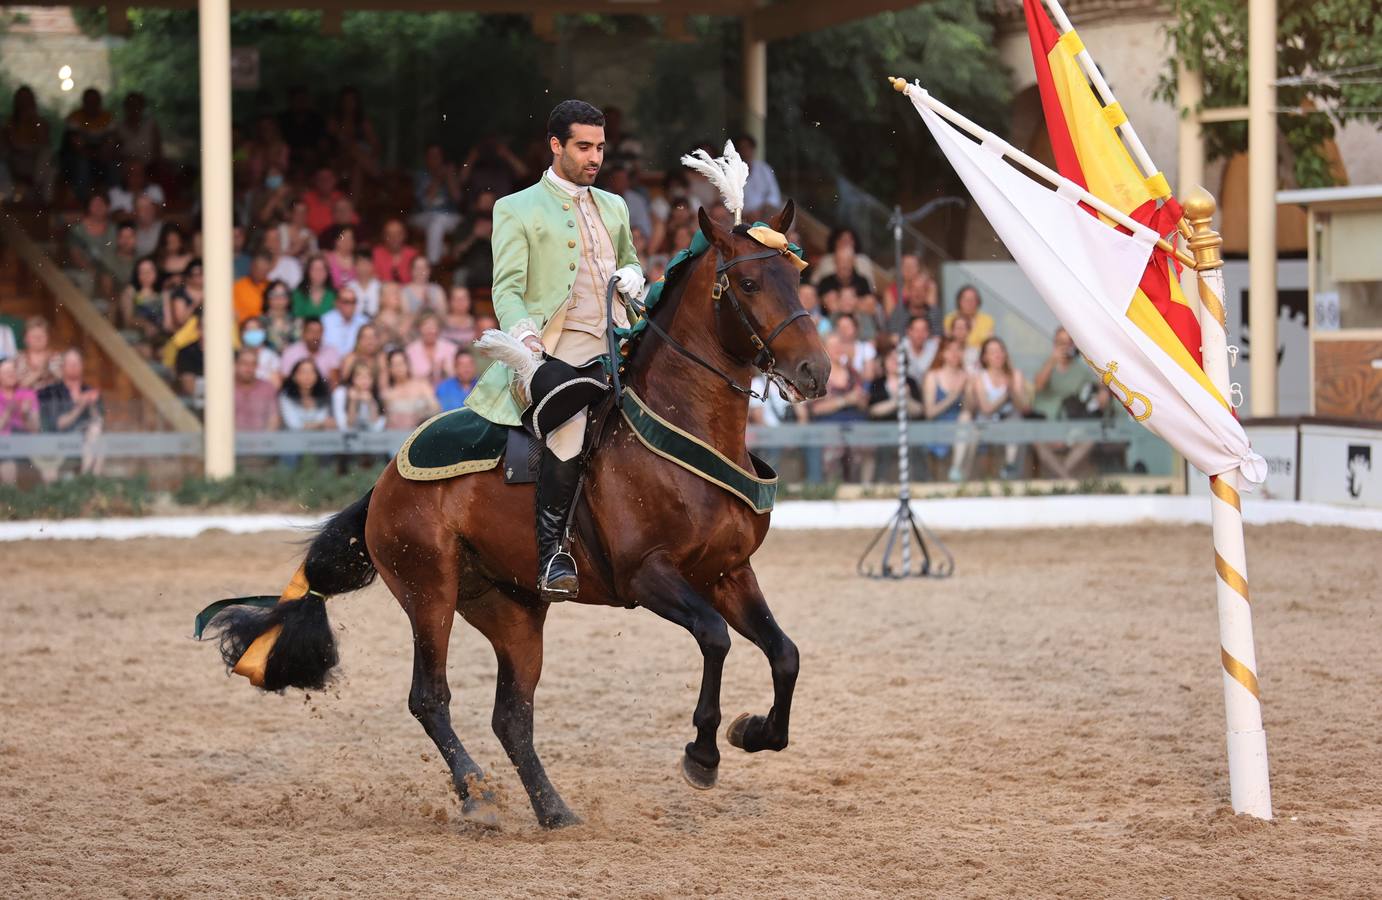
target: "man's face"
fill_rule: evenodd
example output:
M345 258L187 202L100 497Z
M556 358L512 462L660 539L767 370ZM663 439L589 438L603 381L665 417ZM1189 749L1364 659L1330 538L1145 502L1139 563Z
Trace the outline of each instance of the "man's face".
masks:
M455 360L455 369L456 377L461 381L470 381L474 379L476 370L476 365L473 357L467 353L458 354Z
M304 344L308 350L314 353L320 349L323 332L323 328L320 322L309 322L304 327L302 336Z
M604 127L600 126L573 124L570 138L562 145L554 135L549 141L554 157L554 166L564 179L581 186L588 186L594 183L602 165L605 149Z
M335 175L330 169L322 168L313 176L313 185L318 194L323 195L328 195L334 190L336 183Z
M63 355L61 369L64 380L80 381L84 373L84 368L82 356L74 350L70 350Z
M135 220L138 225L147 228L157 220L157 209L152 200L144 196L140 196L135 200L134 207Z
M403 224L396 220L390 220L385 227L384 236L386 244L395 251L401 247L406 237L406 230Z
M909 324L907 333L909 340L913 346L919 347L925 343L930 336L930 329L927 320L922 318L916 318Z
M255 281L264 281L272 267L272 260L256 255L251 262L251 278Z
M257 367L257 358L254 352L240 352L235 359L234 376L239 383L250 383L254 381Z
M123 255L130 255L135 252L136 244L136 237L135 230L130 227L122 227L117 233L117 251Z

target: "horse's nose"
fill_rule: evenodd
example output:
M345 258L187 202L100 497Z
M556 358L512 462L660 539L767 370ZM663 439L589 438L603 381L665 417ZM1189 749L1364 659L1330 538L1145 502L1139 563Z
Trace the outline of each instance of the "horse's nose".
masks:
M797 387L807 399L814 399L824 395L829 373L829 361L822 355L821 359L817 360L810 359L801 361L797 367Z

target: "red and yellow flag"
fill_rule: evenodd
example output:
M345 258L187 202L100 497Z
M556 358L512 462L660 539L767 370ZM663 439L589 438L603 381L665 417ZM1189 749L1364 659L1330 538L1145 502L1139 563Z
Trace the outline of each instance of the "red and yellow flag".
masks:
M1023 0L1040 97L1059 173L1174 243L1182 212L1161 172L1144 178L1115 129L1127 118L1119 103L1104 106L1094 93L1076 58L1084 48L1076 31L1060 35L1039 0ZM1128 315L1184 367L1201 370L1201 336L1198 318L1179 287L1179 265L1173 256L1157 248L1150 259Z

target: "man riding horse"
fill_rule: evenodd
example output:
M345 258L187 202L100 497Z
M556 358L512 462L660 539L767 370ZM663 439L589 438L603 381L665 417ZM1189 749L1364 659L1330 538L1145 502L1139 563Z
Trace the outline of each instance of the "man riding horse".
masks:
M493 305L502 330L523 342L530 351L579 367L607 353L605 290L612 277L625 297L638 298L646 283L633 246L627 206L620 196L593 187L605 153L604 116L598 108L579 100L565 100L552 110L546 126L553 162L536 184L496 202L493 212ZM563 548L564 531L580 479L588 411L583 409L544 436L535 501L539 595L548 602L574 599L579 590L574 559ZM488 420L502 425L519 426L523 412L511 389L512 369L498 362L489 368L465 404ZM622 305L616 304L615 323L629 325Z

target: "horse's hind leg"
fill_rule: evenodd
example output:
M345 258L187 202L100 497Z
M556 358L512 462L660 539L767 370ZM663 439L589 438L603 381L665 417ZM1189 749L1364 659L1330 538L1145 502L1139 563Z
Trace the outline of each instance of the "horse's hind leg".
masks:
M540 824L547 829L580 824L581 820L571 812L549 779L535 749L533 741L534 695L541 673L543 657L543 626L546 614L546 607L531 607L512 600L496 591L462 607L462 615L491 641L496 654L498 670L492 725L495 733L519 775Z
M414 650L413 673L408 706L440 751L451 772L454 785L461 799L466 820L489 827L498 826L498 809L493 792L485 785L483 771L467 752L452 727L449 710L451 696L446 671L449 639L456 609L458 560L453 555L449 560L429 559L425 584L412 584L400 577L396 569L380 567L380 574L408 613L413 630Z
M759 647L769 659L774 687L774 703L767 716L741 714L727 729L726 738L730 744L748 752L767 750L781 751L788 745L790 711L799 665L798 649L776 623L751 568L746 565L728 576L717 585L714 597L715 605L732 627Z

